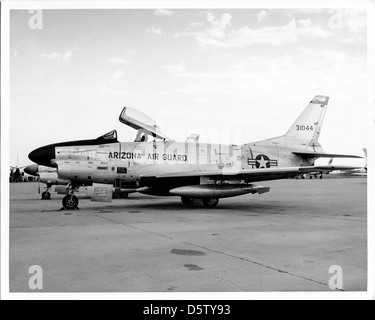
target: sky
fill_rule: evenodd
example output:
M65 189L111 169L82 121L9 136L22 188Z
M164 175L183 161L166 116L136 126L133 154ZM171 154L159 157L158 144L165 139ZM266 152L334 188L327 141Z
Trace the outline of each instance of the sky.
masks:
M10 24L10 165L29 165L28 153L38 147L56 142L95 138L116 128L121 141L133 141L136 132L117 121L124 106L134 107L154 118L165 133L173 139L183 141L192 133L201 134L201 142L229 143L240 144L283 135L315 95L328 95L330 99L320 141L326 152L362 155L362 148L367 146L366 123L367 73L367 33L366 12L359 9L332 10L326 9L155 9L93 10L45 10L31 13L27 10L12 10Z

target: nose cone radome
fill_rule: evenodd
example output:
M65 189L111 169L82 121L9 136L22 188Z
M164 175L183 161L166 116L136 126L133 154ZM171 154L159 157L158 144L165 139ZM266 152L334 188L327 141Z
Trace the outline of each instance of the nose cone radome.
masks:
M38 164L38 165L42 165L52 167L53 165L51 162L52 159L55 159L55 146L53 145L49 145L33 150L28 156L30 160Z
M38 165L37 164L33 164L28 166L27 165L24 169L24 172L30 175L37 176L38 169Z

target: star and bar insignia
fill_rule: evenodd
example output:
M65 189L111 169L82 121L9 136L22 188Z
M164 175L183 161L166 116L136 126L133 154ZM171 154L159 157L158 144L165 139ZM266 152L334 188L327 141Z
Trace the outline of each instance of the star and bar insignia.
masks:
M258 169L264 168L268 168L276 166L278 166L278 161L276 160L272 160L266 155L261 154L257 155L255 159L248 159L248 165L251 165L254 170L254 167Z

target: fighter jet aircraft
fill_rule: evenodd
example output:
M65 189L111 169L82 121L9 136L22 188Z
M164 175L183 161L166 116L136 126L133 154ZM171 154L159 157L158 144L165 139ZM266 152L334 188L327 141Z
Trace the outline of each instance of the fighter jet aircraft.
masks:
M59 179L58 176L57 170L58 169L49 167L36 164L32 164L25 167L24 172L25 172L30 175L34 176L39 177L39 181L46 184L46 189L42 194L42 199L44 200L51 199L51 196L50 191L52 187L52 185L64 185L64 186L68 185L70 181L68 180ZM40 192L40 186L39 188L39 194Z
M335 171L334 171L330 173L331 175L340 176L367 176L367 153L367 148L363 148L364 155L366 162L364 166L364 167L357 168L352 170L348 170L342 171L343 170Z
M9 182L20 182L27 181L27 179L25 176L24 170L25 166L21 166L21 168L18 163L18 153L17 156L17 162L16 166L11 166L9 167L10 171Z
M55 191L58 194L68 194L69 192L68 188L66 188L70 181L61 179L58 178L57 168L53 168L40 165L36 164L32 164L25 167L24 172L35 177L39 177L39 182L45 184L45 191L41 193L42 200L47 200L51 199L51 191L53 184L55 187ZM121 190L117 190L116 197L127 198L127 193L121 192ZM93 193L92 186L88 186L84 188L84 193L89 194ZM40 184L38 188L40 194Z
M55 168L59 179L67 180L69 192L62 201L64 209L77 209L79 199L73 194L81 185L92 185L94 189L92 201L111 202L114 190L120 190L127 193L137 192L157 196L180 196L184 205L189 205L197 199L201 199L205 207L216 207L220 198L232 197L250 193L262 194L269 191L269 187L253 184L262 181L291 178L313 172L354 169L353 167L333 166L314 166L315 160L320 157L335 158L361 158L353 155L333 154L325 153L318 141L320 136L329 98L319 95L314 97L285 135L271 139L238 145L226 145L199 143L198 139L188 139L184 142L177 142L167 137L159 128L151 118L132 108L126 107L121 112L119 121L139 131L134 142L118 142L116 130L94 139L56 143L41 147L31 152L28 157L37 164Z

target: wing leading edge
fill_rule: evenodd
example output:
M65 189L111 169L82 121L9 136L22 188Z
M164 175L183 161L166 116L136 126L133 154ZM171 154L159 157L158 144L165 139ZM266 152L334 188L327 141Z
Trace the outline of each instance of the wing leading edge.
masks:
M223 170L207 171L184 172L176 173L171 173L154 176L141 176L141 184L144 186L154 186L161 183L164 185L168 184L175 185L180 183L184 185L184 182L192 181L198 178L209 178L215 180L233 180L237 179L244 180L247 182L253 182L292 178L307 173L326 172L340 170L352 170L358 167L344 166L335 166L327 165L325 166L314 166L294 167L272 168L241 170L231 170L227 169Z

